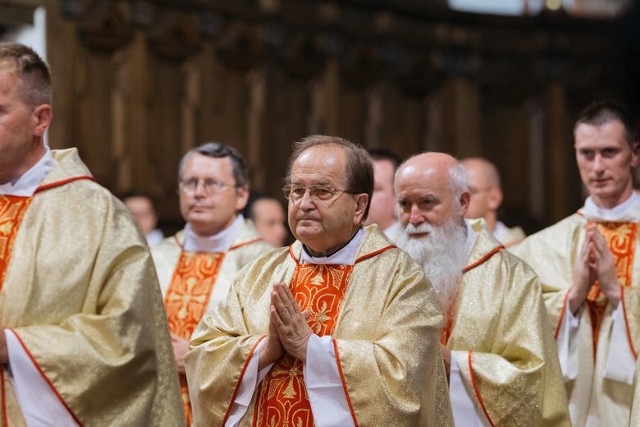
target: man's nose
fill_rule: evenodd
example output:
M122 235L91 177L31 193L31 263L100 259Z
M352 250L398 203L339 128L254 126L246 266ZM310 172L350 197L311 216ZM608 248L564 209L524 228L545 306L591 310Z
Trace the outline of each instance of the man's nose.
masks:
M600 154L596 154L594 158L593 167L594 171L596 172L600 172L604 171L604 160L602 156Z
M315 205L311 196L311 190L307 188L299 202L299 204L300 208L304 210L312 209L316 206Z
M412 205L410 211L409 222L413 225L417 225L423 222L424 222L424 216L422 212L418 207L417 205Z

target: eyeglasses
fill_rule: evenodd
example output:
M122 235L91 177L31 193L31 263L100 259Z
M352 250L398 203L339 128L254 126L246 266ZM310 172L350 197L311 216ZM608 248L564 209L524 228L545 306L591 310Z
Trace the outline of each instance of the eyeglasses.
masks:
M282 190L285 198L294 202L299 202L304 197L308 189L310 198L315 201L325 201L329 200L339 193L350 193L349 191L335 188L325 185L315 185L308 187L300 185L295 185L289 184L284 186Z
M217 180L208 178L207 179L192 178L185 180L179 180L179 188L183 193L188 194L195 194L199 183L200 183L205 193L209 195L223 192L229 188L236 187L236 185L224 183Z

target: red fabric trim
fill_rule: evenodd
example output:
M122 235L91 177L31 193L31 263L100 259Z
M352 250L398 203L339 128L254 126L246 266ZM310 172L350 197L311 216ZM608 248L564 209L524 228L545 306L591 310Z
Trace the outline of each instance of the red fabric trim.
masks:
M367 259L373 257L390 249L398 247L395 245L389 245L373 252L364 255L357 259L356 260L354 264Z
M479 403L488 421L492 427L496 427L495 426L489 415L482 399L473 374L472 363L472 353L470 350L468 353L468 365L471 382L475 393Z
M347 389L341 364L337 345L337 341L334 339L332 340L333 344L334 350L336 357L337 365L342 385L348 406L355 426L357 427L358 425L357 419Z
M564 317L566 310L566 306L569 294L569 289L566 293L564 299L563 297L563 302L561 312L558 323L555 330L554 336L554 340L557 340L560 328L563 322Z
M625 301L624 294L625 296L625 291L624 287L621 287L621 300L623 311L628 341L633 355L637 360L638 355L633 342L631 335L628 319Z
M264 239L260 237L254 239L239 243L230 247L228 251L232 250L237 249L241 247L249 245L260 241L263 241Z
M61 186L74 181L83 180L88 180L96 182L95 178L88 176L77 176L54 182L40 186L35 190L34 194L43 191L56 187Z
M79 426L83 426L83 425L66 403L55 387L44 373L39 365L17 332L13 329L9 328L10 331L12 331L24 349L31 361L37 369L42 377L45 381L50 387L63 405L67 410L72 417Z
M473 263L466 266L463 270L463 274L466 273L471 270L485 262L490 258L501 250L505 248L503 245L499 245L494 248L482 257Z
M2 414L3 418L4 426L9 426L7 406L6 403L5 377L5 368L3 367L0 371L0 381L2 381L1 387L2 397ZM0 331L0 333L4 333L4 331Z
M299 259L297 258L293 252L293 244L289 246L289 253L291 257L297 265L299 263Z
M237 395L238 390L249 363L258 345L266 336L261 336L251 349L246 362L242 370L233 393L227 410L222 421L222 425L225 425L228 418L230 414L234 402Z

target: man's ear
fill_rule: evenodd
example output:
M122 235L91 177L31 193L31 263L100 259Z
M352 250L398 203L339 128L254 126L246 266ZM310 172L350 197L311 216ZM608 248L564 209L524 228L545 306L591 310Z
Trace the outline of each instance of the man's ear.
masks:
M460 213L463 217L465 215L468 209L470 203L470 199L471 195L469 191L464 191L460 196Z
M43 138L44 134L49 126L51 122L52 118L52 107L48 104L43 104L36 106L32 113L33 137Z
M235 207L237 212L241 212L246 206L248 202L249 196L249 190L247 186L242 186L237 188L236 189L237 198L236 201L236 205Z
M369 200L369 195L365 193L357 194L355 196L356 208L354 216L354 224L360 224L363 220L364 213L368 204Z
M636 141L632 146L632 155L631 166L634 168L639 166L640 164L640 142Z
M494 211L497 211L501 204L502 204L503 198L503 194L500 188L496 186L493 186L489 191L489 208Z

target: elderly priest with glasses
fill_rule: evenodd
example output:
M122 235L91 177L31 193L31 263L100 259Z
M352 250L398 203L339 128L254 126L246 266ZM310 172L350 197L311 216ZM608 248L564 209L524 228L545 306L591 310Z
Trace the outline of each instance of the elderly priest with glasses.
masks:
M373 169L367 151L343 139L325 136L311 136L299 142L291 160L284 192L288 200L288 222L297 241L289 247L269 252L241 271L232 284L225 303L214 313L204 316L193 335L185 362L194 413L194 425L321 426L386 425L447 426L452 424L445 374L438 343L443 317L437 308L435 295L421 268L386 238L376 226L362 228L361 223L366 216L373 187Z
M206 143L187 152L179 163L179 188L180 210L187 223L183 230L152 248L152 253L158 273L171 333L174 355L180 378L187 419L190 425L191 413L186 379L184 375L183 358L188 349L188 340L203 314L216 311L216 306L225 300L233 277L243 266L273 247L263 241L249 220L245 220L240 213L247 203L249 191L249 174L244 160L237 150L229 146L217 143Z

